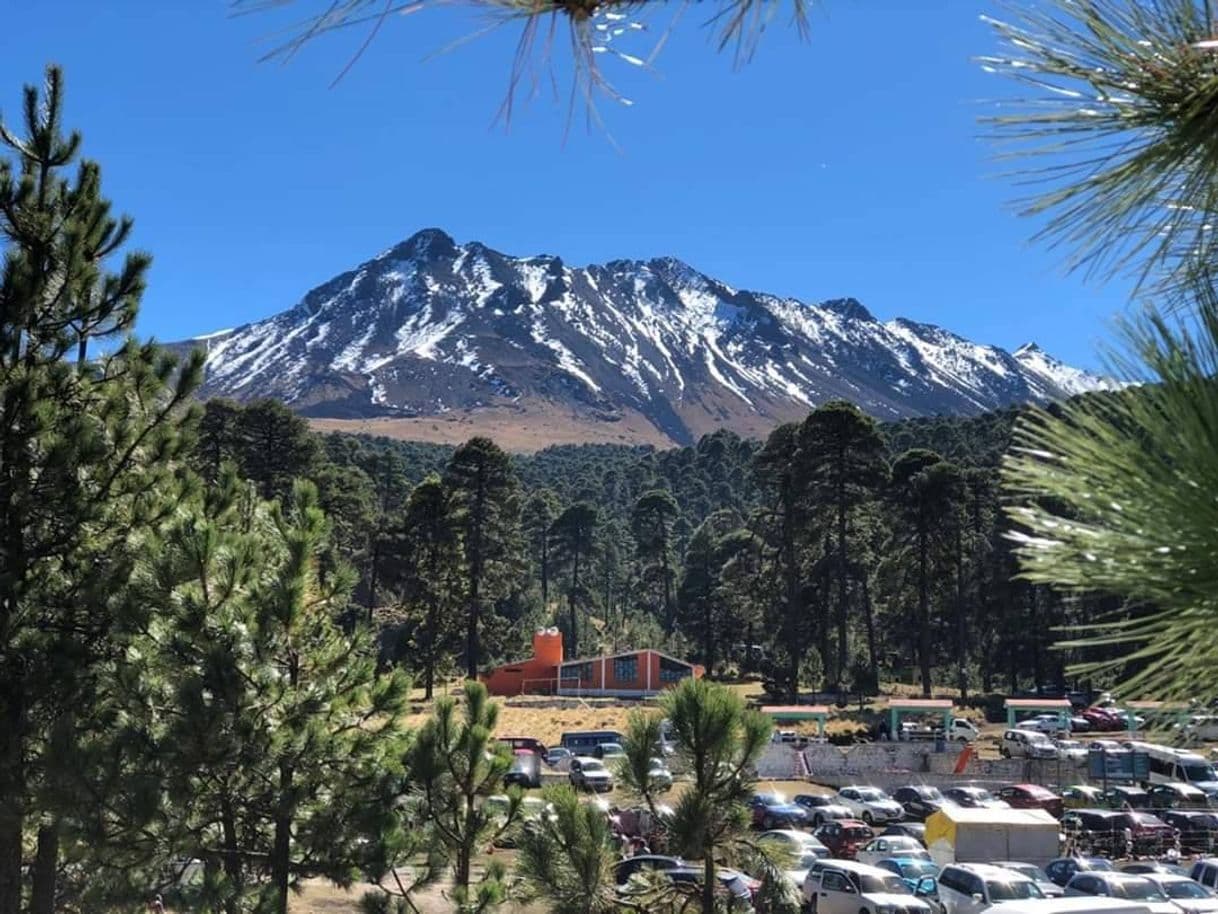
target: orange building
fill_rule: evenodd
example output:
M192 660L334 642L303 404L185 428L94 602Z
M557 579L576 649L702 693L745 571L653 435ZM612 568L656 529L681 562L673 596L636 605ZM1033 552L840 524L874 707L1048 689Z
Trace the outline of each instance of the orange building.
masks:
M537 631L533 637L534 657L494 668L480 677L492 695L547 694L599 697L647 697L655 694L687 677L702 677L704 668L651 649L630 651L610 656L564 661L562 637L556 628Z

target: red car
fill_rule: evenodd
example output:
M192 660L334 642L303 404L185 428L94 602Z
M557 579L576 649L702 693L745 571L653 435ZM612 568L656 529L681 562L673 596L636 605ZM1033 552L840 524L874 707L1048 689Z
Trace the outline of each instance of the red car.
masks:
M832 857L840 859L854 859L857 850L874 836L872 829L863 822L855 819L840 819L827 822L814 830L813 835L828 848Z
M1111 732L1119 731L1127 728L1124 720L1108 710L1096 707L1090 707L1081 711L1080 715L1090 723L1093 730Z
M1059 819L1063 813L1063 799L1051 791L1041 786L1033 784L1018 784L1003 788L997 792L997 798L1006 801L1011 808L1032 809L1043 809Z

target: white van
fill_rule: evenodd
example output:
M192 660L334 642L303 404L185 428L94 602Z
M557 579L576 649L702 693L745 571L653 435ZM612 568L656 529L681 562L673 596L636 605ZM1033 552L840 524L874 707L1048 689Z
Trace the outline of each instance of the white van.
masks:
M1196 861L1191 868L1188 875L1193 880L1208 888L1218 891L1218 858L1205 858Z
M818 914L858 914L862 911L902 910L910 914L931 914L931 907L926 901L913 895L900 877L888 870L852 861L832 859L820 861L809 872L804 883L804 896L811 908Z
M1149 909L1144 905L1120 899L1103 897L1060 897L1041 900L1015 901L1002 904L1001 914L1149 914Z
M938 896L946 914L978 914L996 904L1003 904L1007 902L1044 899L1044 893L1034 881L1020 873L997 865L974 863L951 864L943 868L938 879Z
M1000 745L1000 755L1007 758L1057 759L1057 749L1045 734L1034 730L1015 728L1004 731Z

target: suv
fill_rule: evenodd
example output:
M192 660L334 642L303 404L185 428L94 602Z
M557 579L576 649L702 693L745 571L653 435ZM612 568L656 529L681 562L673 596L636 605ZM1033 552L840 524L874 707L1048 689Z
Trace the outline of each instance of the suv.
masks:
M837 796L839 801L850 810L852 814L868 824L899 821L904 817L905 811L902 806L879 788L864 786L848 786L840 789Z
M1172 903L1161 888L1144 876L1115 872L1081 872L1075 874L1066 886L1066 896L1103 896L1133 902L1144 907L1153 914L1180 914L1181 909Z
M999 747L1000 755L1007 758L1056 759L1057 755L1056 748L1044 733L1028 729L1013 728L1005 731Z
M853 858L858 848L870 840L873 836L872 829L862 822L851 819L827 821L812 834L827 847L834 857L846 859Z
M569 771L569 780L572 788L604 792L611 791L614 785L613 777L600 759L578 756L570 760Z
M928 903L910 892L899 876L887 870L851 861L826 861L816 870L810 872L804 883L804 895L815 914L853 914L902 911L906 914L931 914L932 909Z
M1035 881L1011 869L990 864L962 863L944 867L938 877L938 894L946 914L977 914L996 903L1019 900L1043 899L1045 895Z

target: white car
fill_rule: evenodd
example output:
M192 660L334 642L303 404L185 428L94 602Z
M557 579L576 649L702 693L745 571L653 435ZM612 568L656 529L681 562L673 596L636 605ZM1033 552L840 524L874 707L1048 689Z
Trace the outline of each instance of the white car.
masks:
M900 911L910 914L931 914L932 908L926 901L913 895L899 876L887 870L854 861L833 860L824 862L810 872L804 883L804 897L816 914L859 914L864 910L871 914Z
M658 757L651 758L648 774L649 780L653 786L662 791L670 789L673 785L674 779L672 773L663 759Z
M1145 878L1152 882L1178 907L1188 914L1197 914L1218 911L1218 898L1214 892L1185 876L1168 873L1144 873Z
M861 819L869 825L875 823L898 822L904 818L904 808L879 788L864 786L849 786L840 789L837 795L839 802L850 810L853 816Z
M887 858L913 858L930 860L930 855L920 842L912 837L900 835L885 835L874 838L857 851L855 857L859 862L874 865Z
M578 756L570 760L569 767L569 780L572 787L577 789L590 790L597 792L607 792L613 789L614 784L612 775L601 760L589 757Z
M798 888L802 888L810 869L817 861L830 857L830 850L814 837L808 833L793 829L764 831L759 837L759 841L773 844L789 859L789 865L783 871L785 877Z
M948 738L954 741L973 742L981 736L981 732L978 727L968 720L964 718L953 718L951 725L947 733Z
M1046 735L1036 730L1017 727L1005 731L1000 743L1000 755L1007 758L1029 758L1053 760L1057 758L1057 749Z
M941 871L938 880L938 896L946 914L977 914L995 905L1007 902L1043 899L1045 895L1035 881L1020 873L1004 867L989 864L962 863L945 866Z
M1057 753L1057 758L1062 761L1067 761L1079 764L1087 762L1089 754L1088 750L1080 741L1067 739L1055 739L1052 743Z
M1016 729L1030 730L1050 735L1069 731L1068 722L1064 722L1058 714L1044 713L1028 719L1016 723Z

